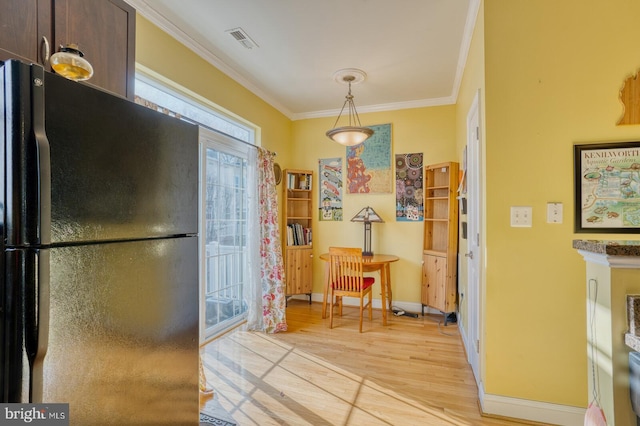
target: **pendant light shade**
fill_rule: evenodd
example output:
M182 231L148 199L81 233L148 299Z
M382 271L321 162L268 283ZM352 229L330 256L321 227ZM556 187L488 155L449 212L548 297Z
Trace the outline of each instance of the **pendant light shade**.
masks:
M327 136L334 141L342 145L349 146L353 146L363 142L373 134L373 130L365 127L347 126L332 129L326 132Z
M348 93L341 110L332 129L328 130L326 134L330 139L344 146L352 146L360 144L370 137L374 133L372 129L362 126L353 100L353 96L351 92L351 83L363 81L365 74L359 70L349 69L336 72L336 80L348 84ZM348 116L348 126L336 127L345 108ZM356 82L356 76L361 78Z
M68 44L68 45L60 47L60 51L52 55L50 59L50 63L53 70L58 74L70 80L79 81L87 80L93 76L93 69L91 65L83 56L84 56L76 44Z

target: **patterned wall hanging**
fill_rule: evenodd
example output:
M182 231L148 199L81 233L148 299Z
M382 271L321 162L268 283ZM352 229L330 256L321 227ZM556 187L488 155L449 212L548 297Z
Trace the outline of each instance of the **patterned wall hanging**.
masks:
M366 193L392 193L391 141L391 124L366 126L374 130L374 134L362 144L346 148L347 168L347 193L351 194Z
M396 172L396 221L422 221L424 216L423 205L423 153L412 153L410 154L396 154L395 158Z
M319 159L319 176L320 180L319 201L319 221L342 221L343 216L342 203L342 158L331 158L329 159Z

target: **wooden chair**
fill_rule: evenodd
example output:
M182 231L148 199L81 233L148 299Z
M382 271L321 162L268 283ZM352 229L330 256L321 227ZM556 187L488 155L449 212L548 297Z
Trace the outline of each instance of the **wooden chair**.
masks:
M363 258L361 249L357 248L329 247L330 261L330 279L329 283L330 289L330 328L333 328L334 298L338 303L340 316L342 316L342 296L354 297L358 297L360 301L359 322L359 331L362 332L363 316L364 308L368 307L369 311L369 320L372 320L372 287L375 281L374 277L363 277ZM364 298L368 294L368 301L366 305L364 303Z

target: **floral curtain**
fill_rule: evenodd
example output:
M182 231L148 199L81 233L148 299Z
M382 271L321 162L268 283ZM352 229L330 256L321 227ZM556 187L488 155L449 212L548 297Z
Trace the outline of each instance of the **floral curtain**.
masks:
M259 228L258 233L260 241L259 248L260 286L258 294L262 301L261 312L249 313L248 324L249 329L264 331L268 333L274 333L287 330L286 317L286 304L283 261L282 256L275 177L273 170L274 163L273 154L263 148L257 147L257 203Z

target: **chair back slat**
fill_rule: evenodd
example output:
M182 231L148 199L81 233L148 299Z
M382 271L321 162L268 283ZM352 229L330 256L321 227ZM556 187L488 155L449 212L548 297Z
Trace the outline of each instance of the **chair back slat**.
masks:
M363 285L363 263L362 250L359 248L329 247L330 261L330 271L331 283L336 290L360 292Z
M329 262L330 309L330 315L329 326L333 329L334 305L335 300L338 304L340 317L342 315L343 297L359 297L359 330L362 334L363 318L364 309L368 309L369 316L369 320L372 320L372 286L375 280L371 277L364 278L363 256L361 248L335 247L329 247L330 263ZM368 295L368 301L365 305L364 300Z

